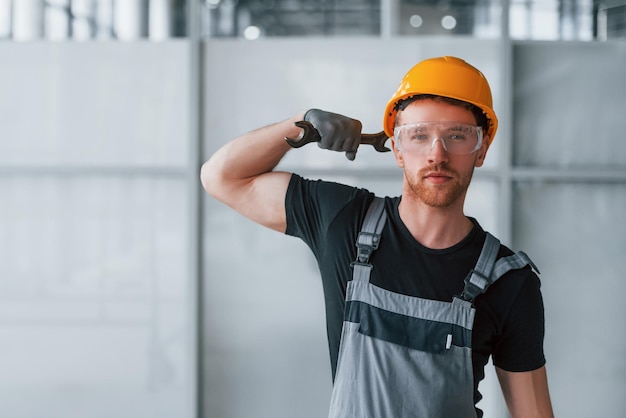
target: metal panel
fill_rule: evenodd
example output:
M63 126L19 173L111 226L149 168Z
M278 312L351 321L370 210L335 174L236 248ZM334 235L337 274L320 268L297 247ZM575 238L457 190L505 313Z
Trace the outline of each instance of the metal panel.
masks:
M16 418L47 417L192 417L196 412L192 394L194 383L192 350L191 283L188 253L198 244L189 239L191 203L186 172L196 171L189 163L189 51L187 42L143 43L48 43L0 43L3 62L0 71L0 124L4 127L0 144L0 192L4 198L0 208L0 351L0 403L4 413Z
M193 411L186 398L191 378L186 356L189 343L189 329L185 230L186 208L184 182L180 180L102 176L68 178L1 176L0 192L5 198L0 210L0 251L2 258L0 285L0 402L4 414L14 417L103 417L190 417Z
M542 288L546 313L546 333L545 346L551 394L556 415L577 418L593 416L618 417L626 411L626 400L623 395L626 384L626 340L623 323L626 312L622 297L626 291L626 283L623 279L626 263L623 253L626 248L626 184L568 184L535 182L517 184L515 191L515 205L514 227L516 247L524 248L541 270Z
M626 66L626 43L591 44L571 43L522 43L514 46L514 158L516 166L513 171L516 182L513 205L515 247L525 249L541 268L546 318L546 350L548 372L555 413L566 417L621 416L626 409L624 400L626 339L620 331L625 311L620 298L626 289L622 276L626 265L622 255L626 247L626 147L621 135L625 128L623 110L626 104L626 86L623 82L623 70Z
M623 79L626 66L626 42L600 44L578 43L537 43L517 44L514 50L514 106L516 113L514 124L514 135L515 139L514 160L517 166L541 166L565 168L600 167L618 167L626 163L626 143L620 139L626 130L624 111L626 100L626 84Z
M3 127L3 139L0 143L0 166L89 166L94 165L112 167L185 167L188 158L186 147L180 146L190 135L187 120L189 109L187 81L188 51L183 41L172 41L158 44L144 43L58 43L34 42L22 44L8 43L0 44L0 52L5 63L0 68L3 95L0 99L0 121Z

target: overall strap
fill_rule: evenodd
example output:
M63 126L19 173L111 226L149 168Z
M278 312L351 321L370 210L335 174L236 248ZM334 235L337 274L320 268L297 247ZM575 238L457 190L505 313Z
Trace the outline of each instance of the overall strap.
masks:
M529 265L539 274L539 270L529 257L522 250L510 256L500 258L496 261L497 254L500 246L500 241L487 232L485 243L482 250L475 268L469 273L465 280L465 286L463 292L458 298L471 303L479 295L485 292L488 287L510 270L520 269Z
M537 267L527 254L522 251L520 251L510 256L504 257L498 260L497 261L491 274L492 276L492 283L509 271L516 269L520 269L528 265L529 265L539 274L541 273Z
M369 207L365 217L359 234L356 242L357 252L357 257L355 261L351 263L353 270L353 280L361 280L368 281L372 266L369 262L369 259L374 250L378 248L382 231L387 217L384 207L384 198L375 197Z
M468 302L472 302L479 295L485 292L492 283L492 275L500 245L500 241L491 234L487 232L485 242L476 265L468 274L465 279L465 286L459 298Z

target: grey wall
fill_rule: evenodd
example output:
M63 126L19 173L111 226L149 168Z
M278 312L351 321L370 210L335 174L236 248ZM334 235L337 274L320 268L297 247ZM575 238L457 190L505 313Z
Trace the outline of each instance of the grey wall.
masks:
M18 418L194 417L193 389L195 372L191 278L189 271L189 201L186 176L189 138L189 47L186 42L150 43L0 43L0 408L0 416Z
M515 245L527 249L541 268L546 311L547 334L545 343L552 394L558 415L568 417L620 417L626 415L626 333L623 320L626 316L626 305L621 301L626 288L624 279L626 239L626 143L621 139L626 129L624 114L626 107L626 43L608 44L519 44L515 50L514 105L515 169L519 171L514 194L514 229Z

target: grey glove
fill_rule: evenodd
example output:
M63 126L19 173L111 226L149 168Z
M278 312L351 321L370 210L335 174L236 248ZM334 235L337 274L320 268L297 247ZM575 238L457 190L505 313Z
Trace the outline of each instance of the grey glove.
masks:
M320 135L321 139L317 146L323 149L327 149L341 152L345 152L347 158L351 161L355 159L357 149L360 143L362 126L360 121L342 115L315 109L309 109L304 116L304 120L309 122L313 125Z

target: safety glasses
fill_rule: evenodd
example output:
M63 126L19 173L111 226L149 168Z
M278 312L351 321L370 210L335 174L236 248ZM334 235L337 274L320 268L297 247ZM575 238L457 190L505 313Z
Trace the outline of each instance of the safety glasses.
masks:
M481 148L483 136L482 128L478 126L454 122L420 122L422 123L409 124L397 126L394 130L394 135L397 146L402 151L423 155L429 154L435 145L436 141L440 140L445 151L451 154L460 155L465 155L473 153Z

